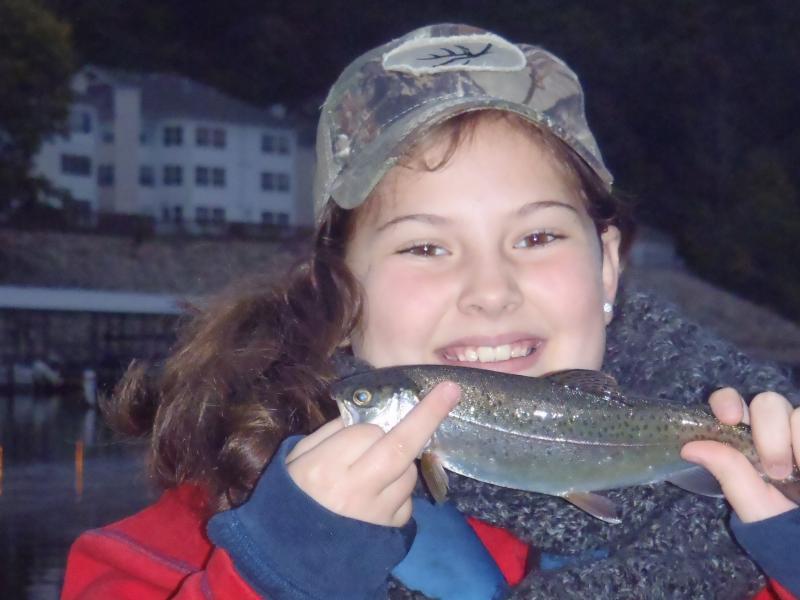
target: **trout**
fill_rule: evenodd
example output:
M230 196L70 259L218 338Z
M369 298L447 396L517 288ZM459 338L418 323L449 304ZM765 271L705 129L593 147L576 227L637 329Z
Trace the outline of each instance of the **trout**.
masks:
M372 423L389 432L436 384L448 380L462 387L461 401L441 424L421 454L421 472L435 500L442 502L447 495L447 470L491 484L561 497L594 516L610 523L620 522L615 504L595 491L667 481L693 493L722 497L717 479L703 468L680 458L681 446L693 440L713 440L726 443L742 452L768 481L795 502L800 503L800 474L796 466L787 480L771 481L761 468L748 425L725 426L701 406L677 406L624 394L611 376L592 370L564 370L536 378L467 367L440 365L412 365L375 369L341 379L330 387L345 424Z

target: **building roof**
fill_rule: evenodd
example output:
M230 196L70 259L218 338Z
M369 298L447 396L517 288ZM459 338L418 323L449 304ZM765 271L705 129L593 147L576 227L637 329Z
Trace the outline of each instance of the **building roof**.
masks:
M142 73L110 69L93 66L85 66L78 75L86 82L76 94L76 100L87 101L97 106L102 117L110 117L112 109L110 87L132 87L140 90L142 102L142 117L151 119L172 118L186 118L233 123L243 123L288 129L294 129L293 123L280 113L286 110L277 105L267 108L261 108L232 97L210 86L179 75L166 73Z
M9 286L0 286L0 310L32 310L97 313L167 315L177 315L184 312L185 301L174 295L61 288Z

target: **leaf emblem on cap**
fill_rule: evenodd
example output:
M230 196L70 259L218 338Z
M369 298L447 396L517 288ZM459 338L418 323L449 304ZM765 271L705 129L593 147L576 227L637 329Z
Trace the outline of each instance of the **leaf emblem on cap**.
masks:
M404 41L384 54L382 58L382 66L387 71L396 71L414 74L437 73L448 71L522 71L526 66L526 57L519 47L494 34L481 34L457 35L415 38Z
M438 67L448 65L460 60L463 65L469 64L472 59L481 57L489 53L492 47L492 43L487 43L483 49L477 52L473 52L465 46L461 45L456 46L461 52L457 52L450 48L444 47L440 50L445 54L439 54L431 53L426 57L420 57L416 60L426 61L427 60L441 60L445 61L431 66Z

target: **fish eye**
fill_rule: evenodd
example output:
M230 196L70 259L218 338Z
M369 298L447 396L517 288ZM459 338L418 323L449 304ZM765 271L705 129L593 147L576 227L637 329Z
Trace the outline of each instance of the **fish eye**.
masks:
M372 395L370 391L364 388L356 390L353 394L353 401L356 405L361 406L367 406L371 401Z

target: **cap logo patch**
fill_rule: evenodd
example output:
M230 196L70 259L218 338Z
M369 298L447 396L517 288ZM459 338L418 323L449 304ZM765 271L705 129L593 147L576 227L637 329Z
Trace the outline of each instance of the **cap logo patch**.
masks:
M482 50L477 53L473 53L470 49L463 45L457 45L458 52L451 48L445 47L441 48L442 53L438 54L432 53L427 57L421 57L417 59L421 61L427 60L438 61L430 66L437 67L441 67L461 61L460 65L468 65L472 59L476 59L487 54L493 45L489 42Z
M415 74L434 73L446 71L516 71L526 67L526 57L519 48L500 37L492 34L481 34L413 39L403 43L386 53L383 58L383 66L385 70Z

